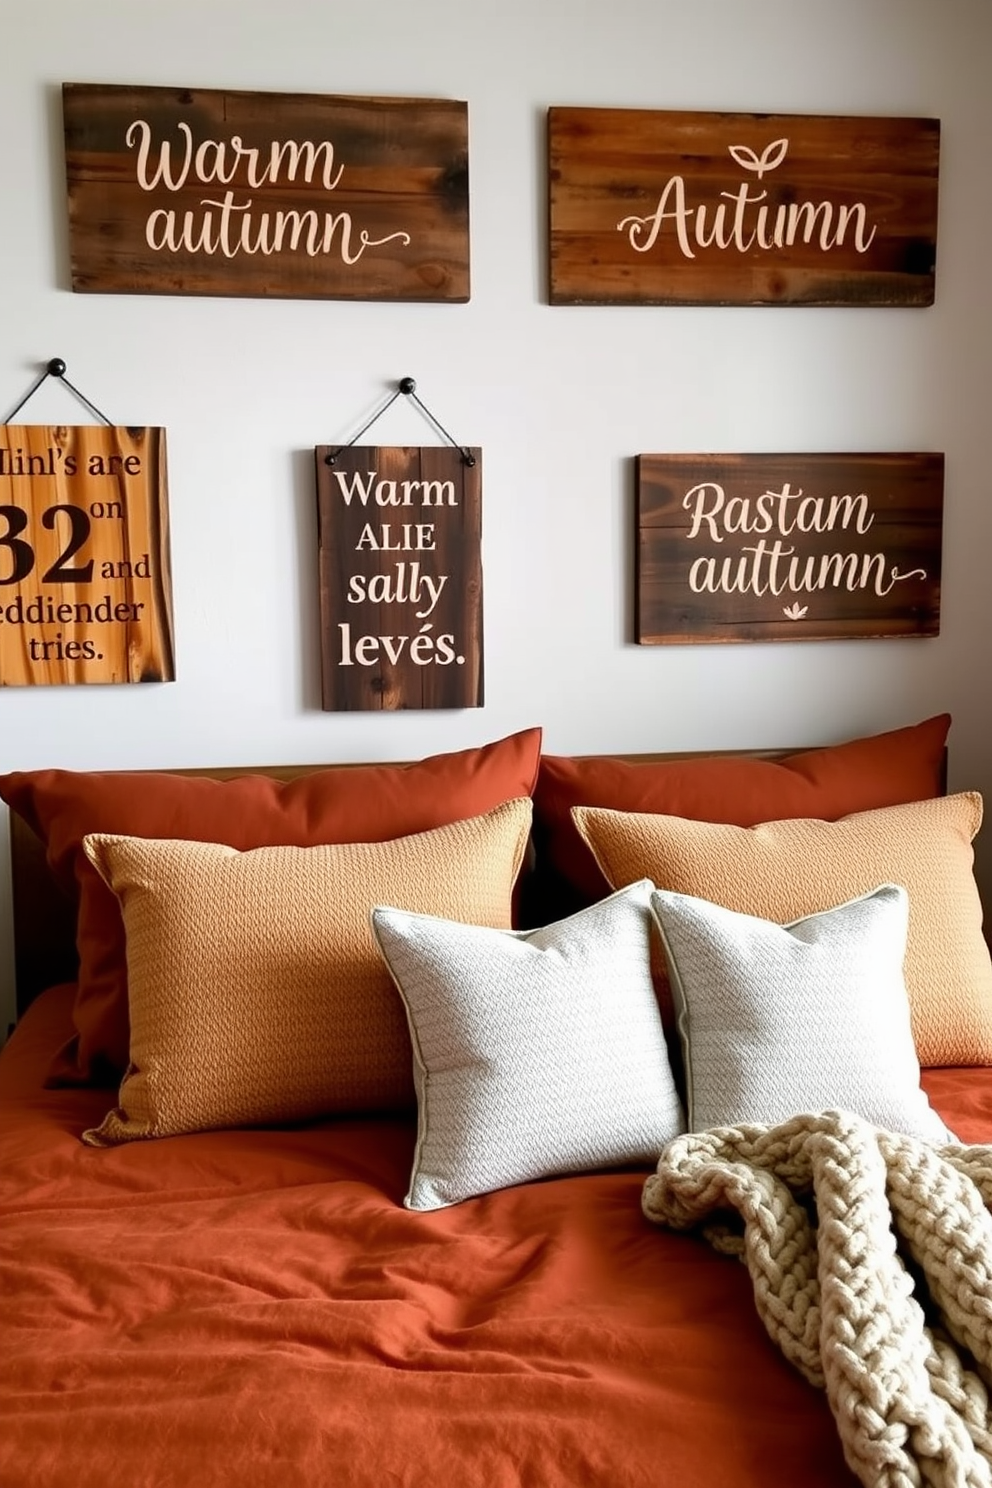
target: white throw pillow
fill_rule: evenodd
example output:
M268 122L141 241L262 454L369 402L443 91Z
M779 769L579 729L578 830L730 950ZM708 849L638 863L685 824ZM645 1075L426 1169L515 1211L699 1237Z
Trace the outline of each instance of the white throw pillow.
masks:
M656 889L651 901L665 948L684 1058L690 1131L744 1124L776 1124L800 1113L846 1108L877 1126L935 1142L954 1141L922 1091L903 970L908 922L908 895L902 886L886 884L839 906L785 925L733 911L696 897Z
M421 1210L439 1208L510 1185L552 1175L656 1160L666 1142L685 1129L651 976L652 884L645 879L564 920L530 932L492 930L382 906L372 911L374 934L406 1008L413 1042L419 1131L406 1207Z

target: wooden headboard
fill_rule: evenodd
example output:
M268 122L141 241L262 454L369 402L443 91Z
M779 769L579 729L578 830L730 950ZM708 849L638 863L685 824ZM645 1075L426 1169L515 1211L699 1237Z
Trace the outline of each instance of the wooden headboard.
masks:
M50 872L41 840L16 813L10 812L10 836L16 992L18 1016L45 987L75 979L77 967L75 939L75 907ZM171 774L229 779L249 775L264 775L286 781L329 767L325 765L295 765L181 769L170 770ZM801 752L803 745L787 749L706 751L618 754L609 757L636 764L717 755L775 759ZM943 778L946 789L947 757L945 749ZM335 763L334 768L349 768Z

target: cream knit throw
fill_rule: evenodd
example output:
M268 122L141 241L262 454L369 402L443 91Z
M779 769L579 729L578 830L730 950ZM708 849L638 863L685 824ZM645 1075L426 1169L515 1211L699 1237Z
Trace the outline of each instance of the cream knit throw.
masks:
M849 1465L867 1488L992 1488L992 1416L986 1387L992 1379L992 1147L933 1146L883 1131L844 1111L800 1116L778 1126L726 1127L680 1137L669 1143L642 1194L647 1219L675 1230L698 1228L717 1249L741 1256L749 1270L760 1315L773 1341L810 1382L826 1390Z

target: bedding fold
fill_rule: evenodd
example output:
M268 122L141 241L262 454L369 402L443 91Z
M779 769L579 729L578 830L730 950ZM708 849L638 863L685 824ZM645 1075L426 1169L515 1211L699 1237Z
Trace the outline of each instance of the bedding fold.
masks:
M287 1126L203 1132L95 1150L79 1139L106 1106L106 1090L43 1088L52 1055L72 1028L73 987L51 990L28 1009L0 1058L0 1482L4 1488L316 1488L422 1488L428 1483L478 1488L855 1488L827 1402L772 1345L755 1307L748 1275L692 1236L658 1230L641 1211L641 1193L652 1163L526 1183L427 1214L403 1209L416 1137L413 1115L342 1117ZM992 1086L986 1070L935 1071L930 1097L957 1134L971 1140L992 1137Z

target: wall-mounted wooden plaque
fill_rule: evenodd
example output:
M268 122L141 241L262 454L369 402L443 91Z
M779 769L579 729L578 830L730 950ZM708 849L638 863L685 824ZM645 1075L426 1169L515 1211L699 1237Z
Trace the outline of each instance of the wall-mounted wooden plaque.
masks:
M0 686L174 681L165 433L161 428L7 425L0 428Z
M636 630L639 644L658 644L935 636L939 628L944 456L936 453L880 454L649 454L636 458L637 503Z
M549 110L550 296L552 304L929 305L934 300L938 189L939 120L922 118L872 118L555 107Z
M62 87L73 290L98 292L459 302L469 299L468 104L450 100L300 95L66 83Z
M470 465L457 447L319 447L315 450L318 508L323 708L328 711L468 708L483 704L481 517L481 451L467 448Z

